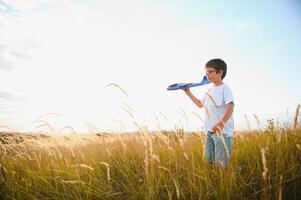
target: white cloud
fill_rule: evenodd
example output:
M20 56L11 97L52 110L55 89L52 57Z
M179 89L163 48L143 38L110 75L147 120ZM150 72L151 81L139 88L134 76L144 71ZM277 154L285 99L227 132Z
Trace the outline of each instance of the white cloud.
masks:
M243 29L244 29L248 26L244 23L239 23L235 25L235 28L240 30Z
M239 22L234 22L233 25L234 29L238 31L256 32L263 31L264 29L264 25L259 22L245 21L241 21Z

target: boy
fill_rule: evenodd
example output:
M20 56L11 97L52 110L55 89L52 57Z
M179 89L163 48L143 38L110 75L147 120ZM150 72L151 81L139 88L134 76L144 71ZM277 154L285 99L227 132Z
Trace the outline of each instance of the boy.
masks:
M200 108L204 107L204 127L206 134L205 133L204 150L204 157L207 162L212 163L214 159L216 167L226 167L229 161L231 153L232 138L234 130L233 110L234 106L234 100L232 92L229 86L223 83L223 80L226 75L227 69L227 65L223 60L219 59L212 59L206 63L205 67L206 75L210 83L213 83L213 86L209 88L205 95L203 96L202 100L197 99L191 92L189 88L185 88L183 89L190 99Z

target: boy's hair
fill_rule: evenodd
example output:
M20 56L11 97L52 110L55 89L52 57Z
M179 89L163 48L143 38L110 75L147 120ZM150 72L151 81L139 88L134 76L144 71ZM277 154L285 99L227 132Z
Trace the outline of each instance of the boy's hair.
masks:
M212 59L207 62L205 66L206 67L211 67L215 69L217 71L223 71L222 78L223 80L226 75L227 71L227 67L226 63L221 59L217 58L216 59Z

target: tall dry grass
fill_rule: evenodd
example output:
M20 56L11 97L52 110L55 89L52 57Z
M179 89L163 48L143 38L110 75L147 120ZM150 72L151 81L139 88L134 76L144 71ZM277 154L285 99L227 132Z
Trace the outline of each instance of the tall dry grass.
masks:
M1 138L0 179L0 196L4 199L138 199L298 199L301 195L301 129L295 129L270 132L252 132L234 137L232 160L226 171L214 167L205 163L202 157L202 145L203 137L201 133L186 133L179 129L174 131L150 132L140 132L129 134L93 134L84 136L76 135L63 136L3 134Z

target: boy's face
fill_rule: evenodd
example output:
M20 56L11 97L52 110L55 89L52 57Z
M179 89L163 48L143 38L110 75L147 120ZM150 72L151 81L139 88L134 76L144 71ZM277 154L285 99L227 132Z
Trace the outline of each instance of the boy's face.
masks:
M222 76L223 72L221 71L219 71L212 67L208 66L205 67L205 72L207 77L209 81L210 82L214 83L218 82L222 80Z

